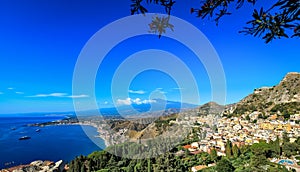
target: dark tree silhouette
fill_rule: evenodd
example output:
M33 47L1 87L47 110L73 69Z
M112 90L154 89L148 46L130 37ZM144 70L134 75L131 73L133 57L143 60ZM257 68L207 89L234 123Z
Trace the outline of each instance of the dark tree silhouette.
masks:
M251 35L261 37L268 43L273 40L278 38L285 37L287 38L300 37L300 0L274 0L274 4L270 8L266 9L263 6L260 10L254 9L252 14L253 20L246 22L247 26L243 28L240 32L247 35ZM201 0L198 8L191 8L191 13L202 19L208 18L213 19L217 26L222 17L226 15L230 15L231 13L229 10L231 6L234 6L236 10L240 9L245 3L249 3L254 5L259 0ZM131 14L141 13L144 14L149 11L142 5L151 4L155 4L160 5L165 8L166 13L170 16L172 8L176 1L170 0L132 0L131 9Z

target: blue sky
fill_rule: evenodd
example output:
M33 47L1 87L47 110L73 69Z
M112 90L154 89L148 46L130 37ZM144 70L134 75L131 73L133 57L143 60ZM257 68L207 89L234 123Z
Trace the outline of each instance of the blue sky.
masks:
M5 0L0 2L0 92L0 114L32 112L68 111L73 109L73 99L77 100L89 109L90 96L84 93L72 95L72 80L74 67L80 52L88 40L101 28L114 21L130 14L130 0L107 1L91 0L29 0L25 1L17 0ZM191 23L204 33L216 50L222 63L225 72L227 92L226 103L236 102L253 91L256 87L276 85L287 72L295 71L300 73L300 58L299 39L286 39L276 40L266 45L262 39L242 35L238 33L251 17L251 8L247 6L231 15L222 19L218 27L213 22L197 18L189 13L191 7L197 6L197 2L193 0L184 1L178 0L171 14ZM209 79L202 64L194 60L193 54L185 47L176 41L166 38L159 39L155 36L146 35L131 38L115 46L104 60L98 73L95 88L98 107L107 107L112 106L111 89L111 82L113 74L122 61L132 54L145 49L153 48L171 52L181 58L191 70L197 79L201 99L198 104L202 104L211 100ZM149 95L155 90L164 94L167 99L174 100L180 100L180 93L175 81L164 73L156 71L148 71L140 74L133 80L130 86L129 97L119 97L119 103L125 103L140 102L149 100ZM161 7L149 6L150 12L165 12ZM261 6L270 4L256 4L256 9ZM189 96L194 96L191 92Z

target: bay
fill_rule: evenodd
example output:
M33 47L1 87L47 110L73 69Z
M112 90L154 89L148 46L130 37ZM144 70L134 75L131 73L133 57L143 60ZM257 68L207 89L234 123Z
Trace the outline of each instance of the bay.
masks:
M22 164L27 164L36 160L46 160L55 161L62 160L69 161L80 155L88 155L94 151L101 150L101 147L105 147L104 140L98 137L97 129L91 126L69 125L60 125L40 127L30 127L26 125L28 124L46 122L62 119L62 117L0 117L0 169L6 168ZM19 140L19 138L25 136L32 137L27 140ZM37 128L41 131L36 132ZM95 141L100 147L96 146Z

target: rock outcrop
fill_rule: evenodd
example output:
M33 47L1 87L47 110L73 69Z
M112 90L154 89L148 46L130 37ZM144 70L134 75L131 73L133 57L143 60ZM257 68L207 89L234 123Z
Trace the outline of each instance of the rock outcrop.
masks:
M12 167L7 169L1 170L1 172L61 172L65 171L65 167L66 163L62 160L56 162L48 161L43 161L39 160L37 161L31 162L30 164L17 166L16 167Z

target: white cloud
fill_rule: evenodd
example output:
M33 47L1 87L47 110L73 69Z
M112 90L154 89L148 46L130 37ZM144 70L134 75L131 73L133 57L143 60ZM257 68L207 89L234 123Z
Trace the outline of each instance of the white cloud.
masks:
M0 91L0 95L5 93L1 92Z
M17 94L24 94L24 92L14 92Z
M66 93L53 93L49 94L39 94L31 96L27 96L30 97L63 97L67 95Z
M63 97L67 95L66 93L52 93L50 94L40 94L36 96L38 97Z
M129 90L129 93L136 94L145 94L146 92L142 90Z
M122 100L123 99L118 99L117 101L117 105L131 105L132 103L130 98L129 98Z
M155 100L143 100L142 102L143 104L154 103L157 101Z
M174 90L183 90L185 88L171 88Z
M137 99L133 99L132 102L138 105L142 104L142 100L139 98L135 98Z
M67 96L65 97L74 98L86 98L90 96L86 95L82 94L83 95L75 95Z
M161 94L167 94L167 92L163 91L162 92L163 88L157 88L153 91Z
M127 105L137 104L138 105L151 103L155 103L157 101L155 100L143 100L139 98L134 99L128 98L124 99L119 99L117 100L117 104L118 106Z
M10 90L13 90L15 88L10 87L6 89Z
M85 98L90 96L84 94L78 95L69 95L65 93L51 93L49 94L39 94L31 96L27 96L30 97L55 97L70 98Z

